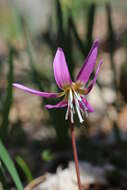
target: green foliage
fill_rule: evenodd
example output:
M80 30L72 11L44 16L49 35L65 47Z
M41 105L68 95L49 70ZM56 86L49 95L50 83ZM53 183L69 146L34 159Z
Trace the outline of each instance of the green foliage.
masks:
M88 48L89 49L90 49L92 42L93 29L94 23L95 12L96 8L96 4L95 3L91 3L90 7L88 11L87 24L87 33L86 37Z
M13 74L13 58L14 52L12 47L10 47L9 50L9 56L8 63L9 67L8 76L8 86L6 92L5 99L3 103L2 117L2 121L0 129L0 135L3 140L5 140L5 138L6 138L8 134L9 118L9 114L12 103L13 94L12 93Z
M33 178L30 170L27 164L21 156L16 156L16 158L15 159L18 165L24 174L28 183L31 181L32 181Z
M115 34L112 22L112 18L111 13L112 13L111 9L111 5L110 4L106 4L107 17L108 25L108 40L110 53L113 54L113 53L115 49L115 44L116 46L115 41L115 37L116 39Z
M43 40L45 40L45 41L52 50L55 48L55 49L59 46L63 48L67 61L69 69L71 73L72 78L74 78L74 71L75 65L73 57L75 54L75 49L73 48L76 41L76 46L79 50L83 57L86 57L88 53L92 43L92 36L94 21L96 6L95 2L94 4L93 2L89 7L88 11L87 24L86 29L87 27L87 33L86 38L84 33L84 39L81 39L81 38L78 33L77 28L71 13L72 9L68 9L68 15L66 25L65 24L63 20L63 14L60 1L58 0L56 0L56 17L57 25L56 32L55 34L53 30L52 32L50 25L47 32L43 34ZM53 53L54 56L54 51L52 51Z
M1 163L0 170L0 181L2 185L3 189L8 190L9 190L9 188L7 182L5 173L4 168L3 169L1 162L0 165Z
M108 23L108 46L110 53L111 66L113 74L113 84L116 91L116 95L118 93L118 89L117 80L116 75L117 77L116 73L116 69L115 64L113 58L115 50L116 44L116 37L113 26L112 22L111 11L111 6L110 4L106 4L107 17Z
M23 187L17 172L13 162L10 157L7 150L6 149L1 140L0 141L0 159L6 168L14 182L17 189L18 190L23 190Z
M85 57L87 55L87 51L88 51L85 43L84 40L81 40L79 35L77 31L77 29L74 22L73 18L70 16L69 19L71 30L76 42L76 44L80 51L84 56L85 53Z
M57 28L57 33L58 39L57 43L59 43L55 45L60 46L63 48L64 46L64 40L65 36L63 26L63 13L61 8L61 4L60 4L59 0L56 0L56 14Z

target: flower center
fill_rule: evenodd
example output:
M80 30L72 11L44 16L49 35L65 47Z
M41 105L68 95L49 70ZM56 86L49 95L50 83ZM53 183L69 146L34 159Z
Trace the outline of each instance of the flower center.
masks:
M65 118L67 120L70 116L70 119L72 123L74 122L73 115L75 114L75 110L76 110L80 123L82 123L84 121L82 116L82 112L85 111L87 116L87 112L88 110L83 100L83 98L86 93L84 86L80 83L72 83L71 85L67 85L63 87L64 93L63 91L63 95L65 95L65 99L68 103L68 106Z

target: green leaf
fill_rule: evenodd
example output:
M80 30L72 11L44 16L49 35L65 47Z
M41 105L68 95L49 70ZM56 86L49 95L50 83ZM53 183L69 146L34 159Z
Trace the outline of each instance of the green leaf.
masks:
M17 163L23 172L26 178L28 183L33 180L33 178L30 170L27 164L23 159L21 156L18 156L15 158Z
M112 21L112 11L111 6L109 3L107 4L106 5L107 18L108 24L108 36L109 50L111 54L113 54L115 49L116 44L116 40L114 39L116 39L116 35L114 29Z
M87 20L88 18L87 23L87 35L86 39L88 44L88 50L91 46L92 42L92 35L93 31L94 21L95 14L96 4L94 3L93 2L90 6L90 7L88 11L88 16Z
M17 172L15 166L8 153L6 149L1 140L0 141L0 159L3 163L7 169L14 182L16 186L17 190L23 190L23 187Z
M70 26L74 37L76 42L77 46L81 52L82 54L86 56L87 54L86 48L87 49L84 42L82 41L84 40L81 40L76 28L73 18L70 16L69 19L70 19L69 23L70 21Z
M12 100L13 96L12 91L13 75L13 56L14 52L12 47L10 47L9 50L9 58L8 65L9 63L8 79L8 85L5 99L2 113L2 121L1 125L0 134L2 139L5 140L6 137L8 133L9 116L10 109L12 104Z
M1 167L0 165L0 181L1 183L0 184L2 184L3 189L8 190L9 190L6 178L4 168L3 168L1 163L0 162Z
M56 14L57 28L57 35L58 39L57 46L59 46L63 48L64 48L64 41L65 37L63 25L63 14L61 5L60 0L56 0Z
M117 76L115 63L114 62L113 56L115 52L116 44L117 46L116 41L116 33L115 33L112 21L112 14L111 16L112 11L111 6L108 2L106 5L107 16L108 24L108 45L110 46L108 46L110 53L110 57L111 61L110 64L111 62L111 67L113 74L113 80L114 86L116 93L117 97L118 95L118 88L117 79L116 75Z
M66 33L64 43L64 51L67 61L67 62L71 76L72 80L74 80L74 70L75 66L73 58L73 41L71 29L70 24L70 19L71 15L69 12L68 21L67 19Z

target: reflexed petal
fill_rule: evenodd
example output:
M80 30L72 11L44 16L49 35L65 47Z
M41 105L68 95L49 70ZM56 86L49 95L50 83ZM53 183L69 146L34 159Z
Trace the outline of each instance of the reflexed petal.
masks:
M13 82L13 87L15 87L24 91L35 95L40 96L47 98L57 98L59 95L59 93L51 93L38 91L24 86L20 84L14 83Z
M55 56L53 64L54 72L54 76L57 83L59 87L60 88L61 88L65 85L67 84L71 84L72 83L70 75L67 64L65 58L63 51L61 48L58 48L58 49Z
M94 112L94 109L92 107L85 98L82 98L83 103L84 103L88 110L86 111L90 112ZM82 109L84 109L83 106L80 105Z
M49 109L56 108L62 108L67 106L67 102L63 100L64 101L61 101L55 105L46 105L45 107Z
M96 82L96 81L99 71L101 64L103 63L101 59L97 67L95 75L93 79L90 83L87 89L89 94L89 92L90 92Z
M94 67L96 63L96 61L98 50L98 41L95 41L93 44L91 49L86 59L84 64L81 69L77 77L77 80L81 81L79 82L87 83L88 80L90 76L93 71Z

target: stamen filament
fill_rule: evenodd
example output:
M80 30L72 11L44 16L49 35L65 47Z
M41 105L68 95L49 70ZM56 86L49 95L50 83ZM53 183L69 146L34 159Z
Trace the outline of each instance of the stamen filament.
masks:
M75 95L79 101L83 101L82 100L79 94L75 91L74 92Z
M72 90L70 89L68 97L68 106L67 111L65 117L66 121L68 118L70 113L70 118L72 123L74 123L73 115L74 113L73 101L73 97Z
M65 120L68 120L69 116L72 123L74 123L74 119L73 116L75 113L74 105L75 103L76 112L77 112L80 123L82 123L84 121L82 116L82 112L83 110L86 114L86 118L88 115L88 109L84 102L83 101L82 96L84 96L84 94L80 93L80 89L81 90L83 91L84 89L80 88L82 87L80 83L79 85L74 83L73 84L72 86L67 86L64 88L64 92L63 92L65 96L65 98L68 102L68 105L65 117ZM61 92L61 96L63 95ZM82 108L81 106L82 104Z
M80 106L78 100L76 96L74 96L75 101L75 105L76 109L79 119L80 123L83 123L84 120L83 120L80 110Z
M68 106L65 117L65 120L68 120L69 112L69 106Z

